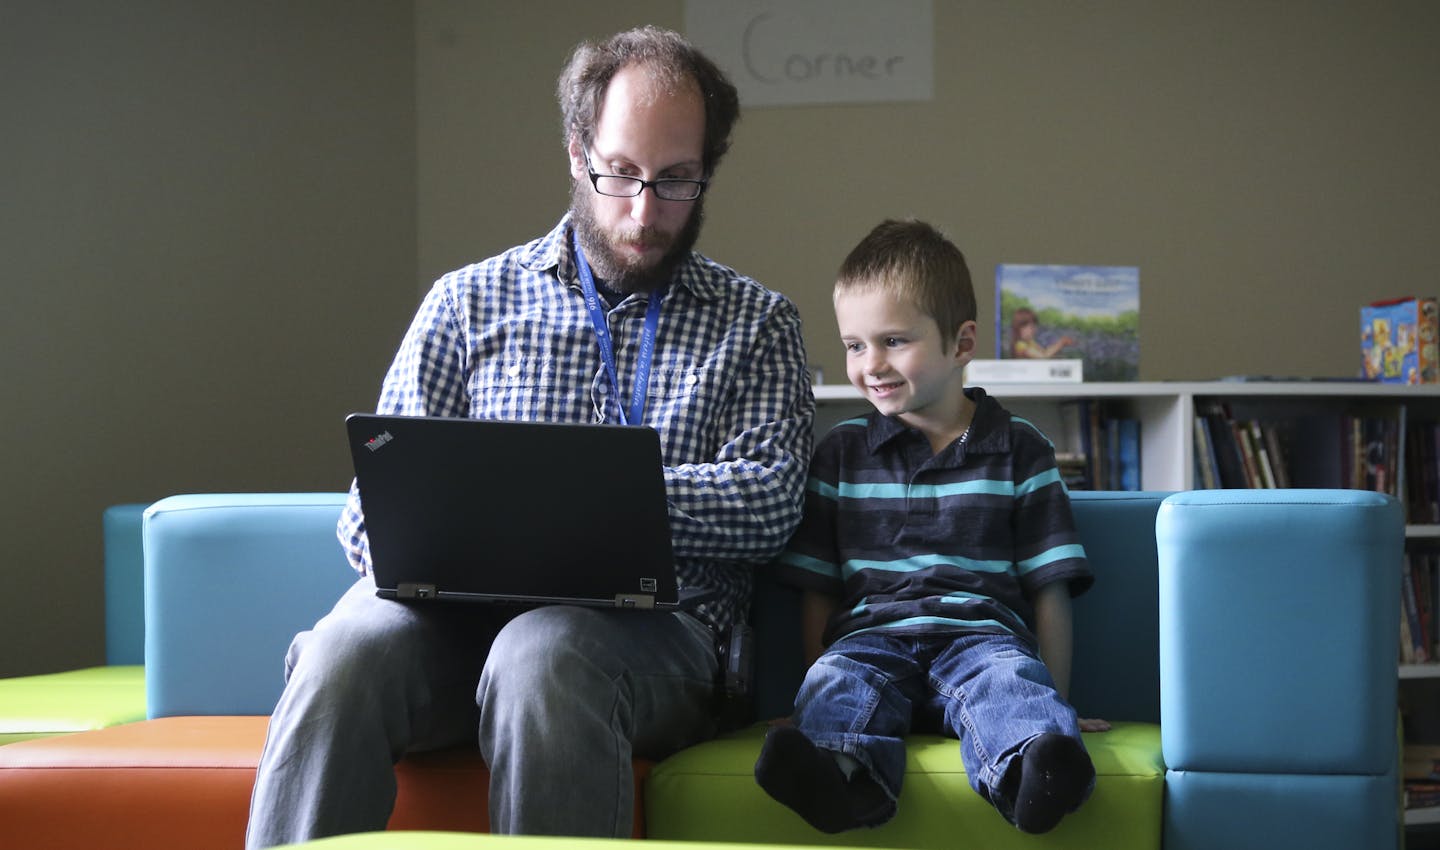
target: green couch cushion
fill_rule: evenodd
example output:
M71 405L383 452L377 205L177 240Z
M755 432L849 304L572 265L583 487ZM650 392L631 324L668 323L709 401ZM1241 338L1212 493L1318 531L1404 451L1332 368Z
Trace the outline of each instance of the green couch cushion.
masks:
M753 768L766 727L762 723L683 751L656 765L645 784L647 836L658 839L951 849L960 846L997 850L1033 847L1122 850L1161 847L1164 769L1158 725L1118 722L1110 732L1084 734L1097 772L1096 788L1088 802L1040 840L1015 829L969 787L956 740L930 735L912 735L908 747L906 776L895 819L881 828L827 835L814 830L797 815L768 797L754 782Z
M51 674L0 679L0 744L54 735L86 731L146 719L146 698L143 665L96 667Z

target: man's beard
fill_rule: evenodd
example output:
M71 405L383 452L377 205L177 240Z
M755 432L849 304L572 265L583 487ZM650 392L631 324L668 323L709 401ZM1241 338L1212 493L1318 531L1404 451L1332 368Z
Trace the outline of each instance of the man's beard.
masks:
M652 227L627 229L619 233L607 231L596 221L594 210L596 195L592 187L578 180L572 187L572 219L587 261L596 277L613 290L621 293L650 292L666 284L675 270L690 252L698 239L703 219L703 199L693 200L691 213L685 224L678 233L671 235ZM662 242L668 239L671 245L660 258L651 264L644 264L642 260L626 261L613 250L611 242Z

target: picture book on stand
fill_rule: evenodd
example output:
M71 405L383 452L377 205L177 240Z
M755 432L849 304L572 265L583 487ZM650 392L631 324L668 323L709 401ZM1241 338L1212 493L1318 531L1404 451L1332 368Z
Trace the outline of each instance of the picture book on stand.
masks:
M996 270L997 352L998 358L1082 359L1085 381L1134 381L1139 374L1139 267L1105 266L1000 264Z

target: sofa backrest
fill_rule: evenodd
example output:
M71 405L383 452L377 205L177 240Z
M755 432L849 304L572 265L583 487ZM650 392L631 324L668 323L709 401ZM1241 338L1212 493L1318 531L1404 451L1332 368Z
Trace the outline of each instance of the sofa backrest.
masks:
M1135 492L1077 491L1071 494L1076 524L1097 580L1088 592L1073 600L1074 649L1070 700L1081 716L1158 723L1160 718L1158 563L1155 527L1160 504L1169 493Z
M140 503L115 504L105 509L102 516L104 550L105 652L107 665L139 665L144 663L144 618L142 520L146 504Z
M1159 722L1158 591L1155 519L1166 493L1137 492L1075 491L1071 496L1076 525L1097 579L1090 590L1074 601L1074 647L1071 700L1082 717ZM762 569L757 577L757 591L750 619L757 635L755 702L757 716L763 719L788 715L805 668L800 650L799 593L776 583L768 571Z

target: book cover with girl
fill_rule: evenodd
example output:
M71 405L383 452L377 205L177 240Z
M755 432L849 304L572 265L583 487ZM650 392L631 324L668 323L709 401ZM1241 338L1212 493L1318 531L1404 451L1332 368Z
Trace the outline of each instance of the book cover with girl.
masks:
M1084 360L1085 381L1137 381L1139 370L1139 271L1137 267L1001 264L996 272L997 348L998 358L1076 358Z

